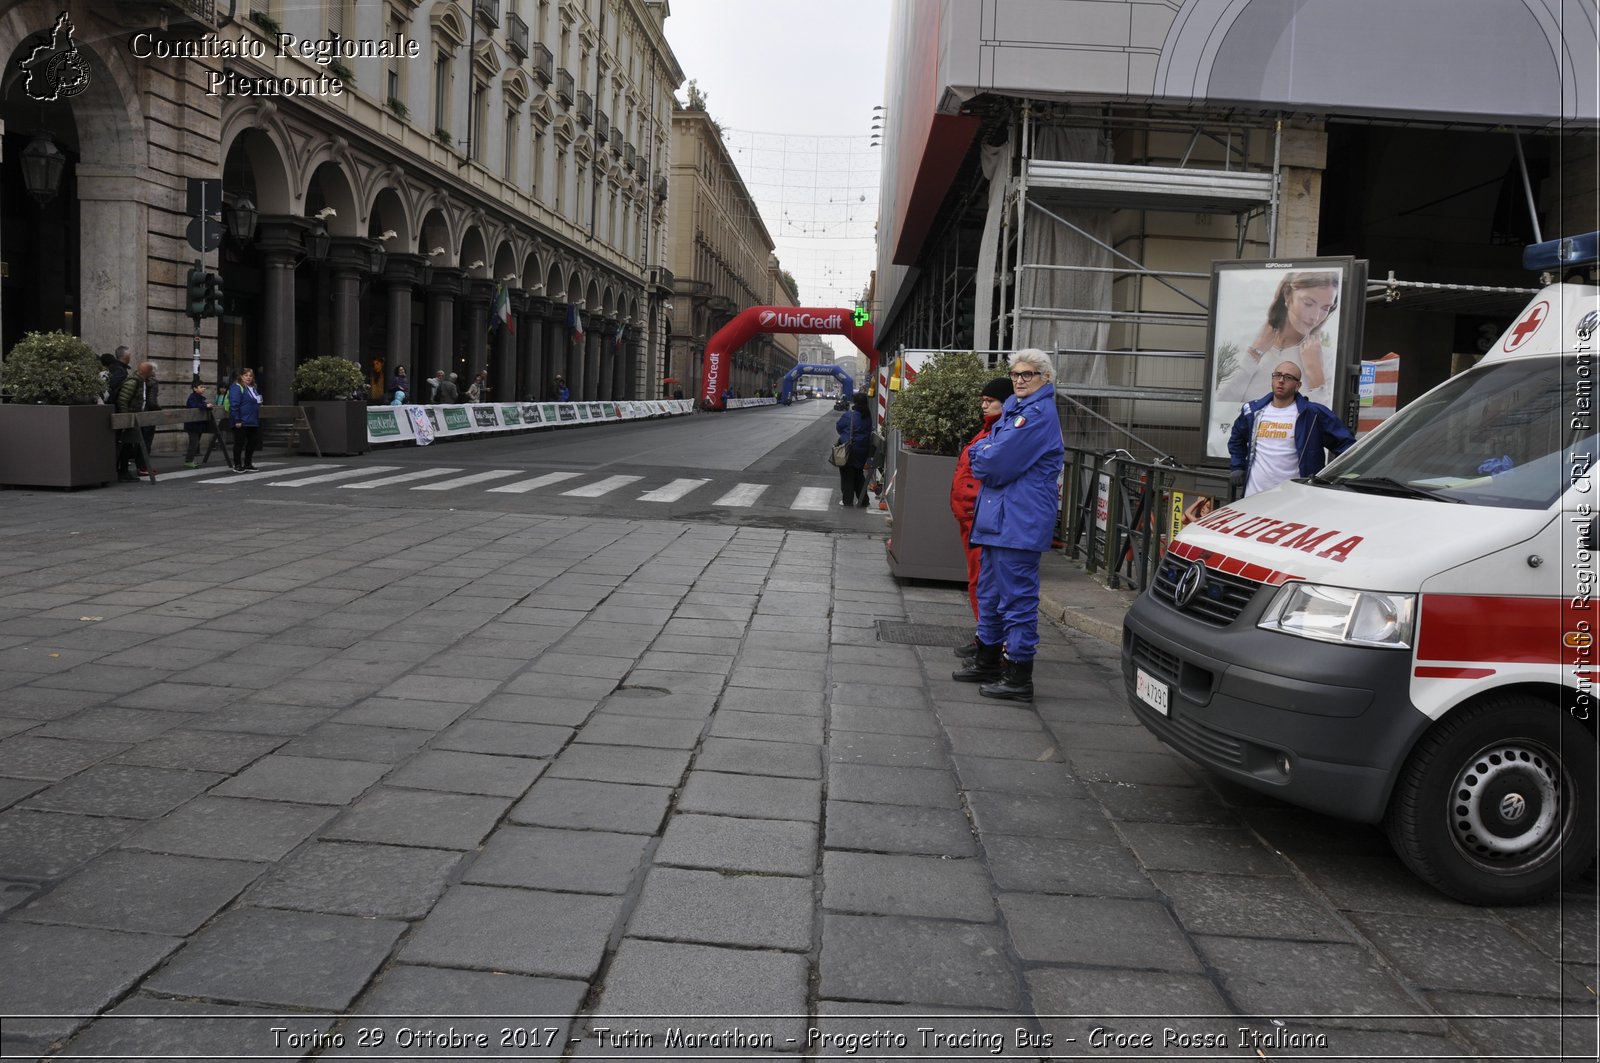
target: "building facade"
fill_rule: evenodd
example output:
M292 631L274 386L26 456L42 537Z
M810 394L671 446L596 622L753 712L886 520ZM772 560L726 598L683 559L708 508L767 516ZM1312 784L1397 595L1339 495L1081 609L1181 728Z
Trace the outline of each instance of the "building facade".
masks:
M702 109L679 108L672 113L671 212L668 235L673 291L669 345L672 388L697 397L706 342L744 308L756 305L797 306L773 252L775 246L711 116ZM774 388L798 358L798 345L792 336L759 335L734 354L729 385L741 398Z
M378 396L401 365L416 382L442 369L466 380L486 370L494 400L547 395L555 375L564 375L578 398L657 395L666 330L661 327L672 93L683 77L661 31L668 7L662 0L430 0L359 4L346 0L105 4L72 12L70 41L54 29L62 5L21 0L0 5L0 51L15 70L42 46L84 72L81 85L50 100L40 78L8 78L2 243L7 272L0 300L5 347L27 330L66 328L102 351L128 343L169 381L189 379L195 339L184 303L186 274L197 259L224 281L224 312L201 328L201 380L257 367L269 402L289 402L295 365L329 353L363 364ZM56 197L36 208L15 160L45 133L66 156ZM254 222L191 247L190 182L220 178L224 217Z
M1014 0L901 0L893 20L875 310L881 348L1044 348L1058 353L1068 431L1086 446L1197 460L1214 262L1346 256L1366 265L1367 286L1339 293L1343 320L1360 323L1361 358L1401 354L1401 402L1440 381L1513 319L1539 281L1520 261L1527 244L1600 229L1596 158L1596 7L1572 0L1416 0L1400 5L1314 0L1290 4L1209 0L1040 5Z

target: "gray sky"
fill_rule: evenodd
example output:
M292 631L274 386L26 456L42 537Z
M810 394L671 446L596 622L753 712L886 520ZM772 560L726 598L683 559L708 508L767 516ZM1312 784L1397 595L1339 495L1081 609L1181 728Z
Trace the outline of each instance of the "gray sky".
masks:
M722 126L728 148L759 208L782 265L796 277L803 305L851 305L867 283L872 267L878 192L878 151L869 144L874 106L883 102L889 11L888 0L670 0L665 33L687 80L693 79L707 98L707 111ZM838 351L855 350L846 340L832 340Z

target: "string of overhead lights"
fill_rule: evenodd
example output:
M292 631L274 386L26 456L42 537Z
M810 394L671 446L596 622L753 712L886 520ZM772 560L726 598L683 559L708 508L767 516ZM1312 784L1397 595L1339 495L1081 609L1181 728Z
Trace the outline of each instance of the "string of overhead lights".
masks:
M858 300L876 263L875 241L882 150L871 136L824 136L761 132L723 127L724 146L738 168L762 222L773 239L780 264L795 278L803 303L810 305L850 305Z

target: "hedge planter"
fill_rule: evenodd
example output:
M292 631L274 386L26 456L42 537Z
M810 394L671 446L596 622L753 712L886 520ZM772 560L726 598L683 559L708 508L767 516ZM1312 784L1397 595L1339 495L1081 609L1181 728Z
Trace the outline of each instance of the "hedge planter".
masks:
M114 435L111 428L112 407L101 405L35 405L8 403L0 405L0 485L69 488L106 485L116 479Z
M950 507L950 492L958 458L931 454L900 447L897 456L895 489L891 498L892 524L887 563L895 577L967 582L966 562L958 525Z
M337 401L304 401L300 403L322 455L353 455L366 453L369 448L367 427L367 405L363 402ZM298 445L298 454L316 454L309 439L301 439Z

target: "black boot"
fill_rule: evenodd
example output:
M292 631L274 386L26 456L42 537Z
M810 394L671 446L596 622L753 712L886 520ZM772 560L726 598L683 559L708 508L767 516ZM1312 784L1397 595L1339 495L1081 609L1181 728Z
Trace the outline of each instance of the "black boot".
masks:
M984 683L1001 679L1002 644L987 644L979 642L973 658L966 666L952 674L952 679L959 682Z
M954 648L954 652L955 656L964 661L970 661L975 657L981 644L975 636L970 642L961 646Z
M982 696L1000 699L1033 702L1034 690L1032 681L1033 661L1013 661L1006 659L1003 663L999 681L981 686L979 692Z

